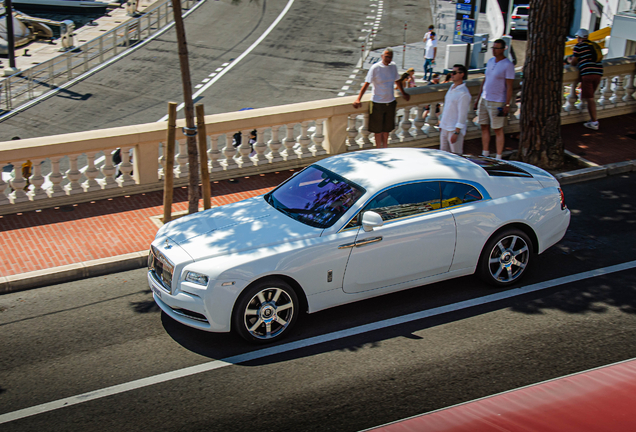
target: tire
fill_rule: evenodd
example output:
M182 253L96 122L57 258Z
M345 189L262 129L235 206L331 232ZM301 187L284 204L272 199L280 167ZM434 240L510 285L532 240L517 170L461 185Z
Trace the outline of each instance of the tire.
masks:
M277 341L287 335L295 323L300 311L298 298L294 290L285 282L275 279L270 279L255 284L245 290L241 295L234 308L232 320L234 330L247 341L255 343L269 343Z
M533 256L533 248L532 243L527 235L522 230L510 228L497 233L490 238L483 250L480 259L478 267L478 273L481 279L485 282L494 286L501 287L506 287L512 285L517 282L527 271Z

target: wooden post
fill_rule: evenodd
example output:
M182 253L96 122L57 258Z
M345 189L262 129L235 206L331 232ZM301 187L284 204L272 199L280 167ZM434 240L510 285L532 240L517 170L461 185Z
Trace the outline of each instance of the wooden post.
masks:
M164 207L163 220L164 224L171 220L171 212L173 200L174 174L175 137L176 117L176 113L177 103L173 102L168 102L168 123L166 144L164 148L164 157L165 161L164 172L164 188L163 203Z
M197 135L195 127L191 80L188 59L188 54L186 36L182 17L181 0L172 0L173 12L182 80L184 99L184 109L186 125L184 129L184 134L187 138L188 161L189 167L188 200L188 212L191 214L198 212L198 207L200 194L199 190L197 146L196 137Z
M211 192L210 177L208 167L207 142L204 108L203 104L197 104L195 108L197 120L198 144L201 174L203 202L204 209L206 210L211 208Z

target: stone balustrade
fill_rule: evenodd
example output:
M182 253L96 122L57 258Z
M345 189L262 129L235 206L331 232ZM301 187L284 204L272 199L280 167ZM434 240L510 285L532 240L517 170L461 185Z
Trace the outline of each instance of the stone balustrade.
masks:
M0 179L0 214L7 214L163 189L163 150L166 138L166 122L146 124L4 142L0 143L0 165L3 169ZM207 163L212 181L298 168L330 155L375 147L372 134L368 130L368 93L360 109L351 107L355 96L337 98L206 116ZM399 98L396 129L389 134L389 145L405 147L433 147L439 144L439 116L435 107L442 103L449 84L409 88L410 101ZM636 112L634 85L636 56L605 61L605 76L597 94L599 118ZM587 118L586 107L575 98L578 72L567 66L564 71L564 102L562 120L563 124L581 121ZM175 186L187 185L188 173L186 138L182 131L184 121L178 121L177 126L175 165ZM519 106L513 100L505 132L519 131ZM476 117L473 108L482 79L473 79L466 82L474 100L470 105L469 119ZM480 137L479 127L471 122L467 134L468 139ZM521 94L521 81L519 77L515 82L515 93ZM241 144L235 147L232 138L238 133L241 137ZM250 132L256 130L256 141L250 144ZM113 153L118 149L119 160L113 161ZM22 169L29 160L33 169ZM27 180L22 173L31 175Z

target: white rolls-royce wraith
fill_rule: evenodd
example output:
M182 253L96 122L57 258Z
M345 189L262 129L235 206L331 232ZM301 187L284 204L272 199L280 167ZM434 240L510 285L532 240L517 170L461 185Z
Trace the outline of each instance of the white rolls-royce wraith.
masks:
M501 287L517 283L536 256L563 238L571 218L557 180L547 172L528 164L471 156L460 156L436 150L400 148L360 151L330 157L307 167L267 194L184 217L166 224L158 232L150 250L148 280L156 302L167 315L186 325L213 332L234 331L249 341L260 342L274 341L288 334L301 312L312 312L400 290L475 273L489 283Z

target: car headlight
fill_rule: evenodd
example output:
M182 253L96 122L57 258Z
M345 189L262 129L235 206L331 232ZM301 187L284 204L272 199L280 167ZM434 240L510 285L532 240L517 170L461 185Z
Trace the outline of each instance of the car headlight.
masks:
M207 286L209 278L205 275L199 273L188 271L186 274L185 279L186 281L205 286Z

